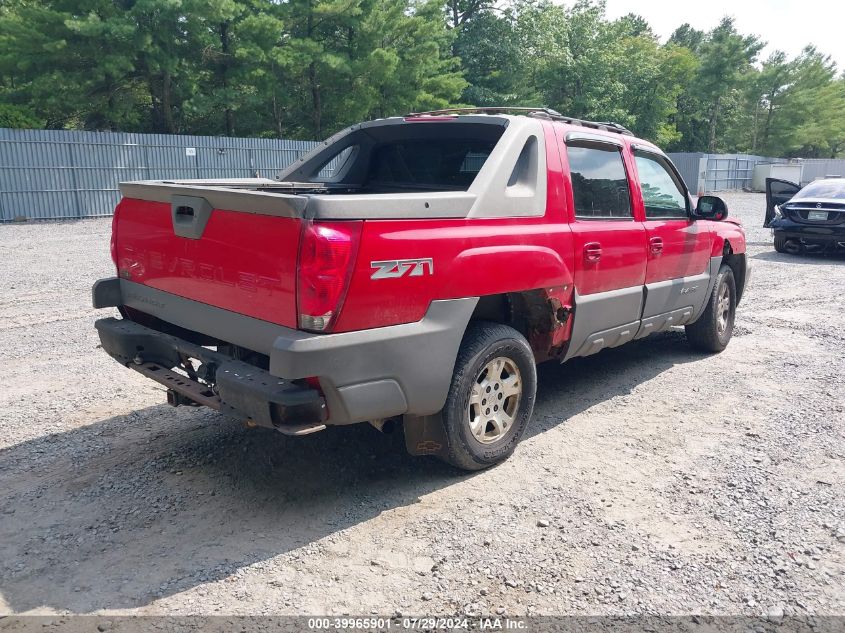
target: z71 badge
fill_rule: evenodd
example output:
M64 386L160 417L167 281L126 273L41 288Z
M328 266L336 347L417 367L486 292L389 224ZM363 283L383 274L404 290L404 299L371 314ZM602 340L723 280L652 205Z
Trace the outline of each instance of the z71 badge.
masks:
M378 279L399 278L404 276L413 277L433 274L433 261L431 258L409 259L397 260L371 261L371 268L376 269L371 276L371 279Z

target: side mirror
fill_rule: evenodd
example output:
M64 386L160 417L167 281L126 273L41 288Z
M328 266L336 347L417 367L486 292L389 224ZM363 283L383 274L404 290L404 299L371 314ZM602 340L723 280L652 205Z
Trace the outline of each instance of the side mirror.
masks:
M716 196L703 195L699 197L693 214L694 218L720 221L728 217L728 209L726 203L720 198Z

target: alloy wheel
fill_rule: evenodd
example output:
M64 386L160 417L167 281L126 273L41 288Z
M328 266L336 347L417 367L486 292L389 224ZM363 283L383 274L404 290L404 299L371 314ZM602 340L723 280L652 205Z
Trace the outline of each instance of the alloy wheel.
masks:
M520 372L514 361L505 357L498 357L489 361L480 372L473 384L467 412L470 429L474 438L482 444L491 444L502 438L513 425L518 411L523 387Z
M720 337L724 335L728 327L730 318L731 304L731 297L729 285L723 282L721 285L719 295L717 306L717 331Z

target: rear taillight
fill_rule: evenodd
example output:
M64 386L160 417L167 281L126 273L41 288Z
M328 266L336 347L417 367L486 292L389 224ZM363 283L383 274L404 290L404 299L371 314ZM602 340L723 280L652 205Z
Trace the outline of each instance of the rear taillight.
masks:
M303 229L299 252L297 289L298 322L301 329L319 332L330 332L342 306L353 268L363 223L358 221L328 223L306 222Z

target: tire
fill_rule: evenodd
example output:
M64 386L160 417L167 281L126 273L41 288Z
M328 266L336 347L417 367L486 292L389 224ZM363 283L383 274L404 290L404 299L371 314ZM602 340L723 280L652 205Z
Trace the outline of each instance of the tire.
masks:
M687 338L692 347L701 351L716 353L723 351L731 338L734 326L737 293L733 271L726 265L721 265L713 288L704 311L697 321L685 327Z
M788 253L785 246L786 242L786 238L782 235L774 234L774 249L779 253Z
M469 471L477 471L500 463L509 457L521 439L532 415L536 394L536 367L533 353L526 339L517 330L505 325L487 322L472 322L467 330L458 353L449 391L442 415L448 446L448 455L441 458L455 467Z

